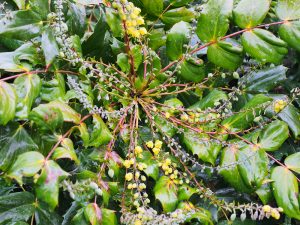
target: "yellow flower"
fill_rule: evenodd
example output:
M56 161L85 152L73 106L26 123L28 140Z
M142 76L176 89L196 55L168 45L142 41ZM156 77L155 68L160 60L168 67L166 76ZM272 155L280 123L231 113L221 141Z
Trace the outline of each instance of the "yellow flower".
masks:
M168 157L165 161L165 162L167 165L171 165L171 161Z
M167 112L165 114L165 118L167 119L171 117L169 116L171 116L169 112Z
M131 163L129 160L125 160L123 164L125 167L126 168L128 169L129 167L130 169Z
M278 113L284 109L286 107L287 103L283 100L276 100L274 104L274 110L277 114Z
M128 184L127 188L130 189L134 188L133 187L133 185L132 184Z
M277 220L280 218L280 214L276 209L272 209L271 212L271 216Z
M139 25L143 25L144 23L144 19L142 17L138 17L136 20L137 24Z
M184 114L182 115L181 116L181 120L186 121L189 119L188 115Z
M142 29L141 27L139 31L140 35L146 35L148 33L146 29L147 28L142 27Z
M134 150L135 152L135 154L139 154L143 152L142 148L140 146L136 146Z
M141 11L141 9L136 7L135 6L132 13L136 15L139 15Z
M154 154L154 155L158 155L160 152L160 148L154 147L156 148L152 148L154 149L152 150Z
M162 144L163 142L159 140L156 140L154 146L155 144L155 148L161 148L162 146Z
M264 212L270 212L271 211L271 207L268 205L264 205L262 208Z
M131 181L133 178L133 174L132 173L128 173L125 175L125 179L128 181Z
M151 141L148 141L147 143L146 141L146 145L147 147L152 149L154 145L155 144Z
M142 221L138 220L135 220L134 223L134 225L142 225Z

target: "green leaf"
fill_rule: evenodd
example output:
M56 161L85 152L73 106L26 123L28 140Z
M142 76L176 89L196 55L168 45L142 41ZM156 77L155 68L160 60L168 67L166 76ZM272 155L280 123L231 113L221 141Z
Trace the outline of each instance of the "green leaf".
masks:
M41 45L44 54L46 65L49 66L59 54L59 49L56 41L51 29L49 27L45 29L42 34Z
M290 155L286 158L284 162L288 169L292 170L300 174L300 152L297 152L297 153Z
M207 162L214 165L216 159L222 147L221 145L213 142L208 135L200 133L200 134L195 132L191 130L188 130L183 133L183 142L188 150L192 152L193 154L198 156L202 161Z
M56 213L47 207L47 205L41 202L38 202L38 204L36 204L35 219L36 225L46 225L44 224L51 225L61 225L61 217Z
M0 53L0 69L2 69L9 72L27 72L31 69L32 65L35 65L40 63L41 62L38 55L37 50L31 43L27 43L25 44L24 44L13 52L4 52Z
M186 5L191 2L193 2L193 0L169 0L171 1L166 1L168 2L167 5L170 4L175 7L178 7Z
M148 166L147 167L144 171L146 175L151 177L155 180L157 180L159 177L159 167L157 161L156 161L154 156L148 151L143 151L142 156L144 157L139 158L139 161L144 163Z
M243 33L242 38L242 43L244 47L244 49L248 54L254 58L263 62L268 62L278 64L280 63L287 52L288 52L286 43L280 39L270 32L266 30L255 28L255 29Z
M50 114L51 116L50 112L54 112L57 114L58 110L61 113L65 122L70 122L74 123L79 124L81 117L79 113L78 113L67 104L61 101L56 100L46 104L41 104L37 107L32 110L31 115L33 117L42 117L44 113L44 115ZM59 121L54 118L58 115L54 115L52 119L52 120ZM47 120L50 119L46 117L44 122L47 123Z
M154 189L155 198L161 202L164 212L171 212L175 210L178 202L177 189L176 185L174 184L172 180L165 176L161 176L159 180L156 183Z
M163 0L140 0L140 2L142 2L144 9L145 7L146 12L150 14L151 15L155 16L159 16L162 13L163 9Z
M290 217L293 218L300 220L300 214L298 197L299 191L298 183L296 177L292 172L285 168L280 166L273 168L271 174L271 178L274 182L272 183L273 193L276 200L278 206L283 208L285 214Z
M63 75L59 73L55 73L51 80L47 81L46 80L42 80L42 87L40 95L41 95L42 100L49 102L56 100L63 100L65 96L66 93L65 88L65 83Z
M87 25L86 18L86 10L84 6L80 4L77 4L69 2L69 8L67 24L70 29L71 33L74 34L79 35L80 37L84 36Z
M279 34L280 38L284 40L289 46L297 50L298 51L300 51L300 45L299 47L300 37L300 21L292 21L294 22L289 22L281 25L279 29Z
M13 193L3 196L0 197L0 223L3 224L8 224L9 220L10 222L21 221L26 221L31 217L35 210L34 203L35 200L33 195L31 193L27 192L15 192L17 193ZM18 225L18 222L14 224Z
M21 186L22 184L22 177L31 177L35 175L42 167L43 166L45 161L44 156L40 153L35 151L31 151L22 154L17 157L17 159L7 173L8 178L15 179Z
M189 24L185 22L179 22L173 26L167 35L167 40L166 44L167 50L167 54L170 60L176 60L181 57L184 52L184 44L188 44L189 38L188 39L188 35L190 32L190 28L191 28L190 24Z
M285 107L278 115L280 119L288 124L290 130L291 130L294 137L294 138L299 139L300 137L300 113L298 109L294 106L293 105L289 105Z
M205 68L202 61L198 61L194 59L189 59L191 60L185 60L180 64L181 68L179 72L177 73L178 75L179 76L185 80L195 82L201 82L205 77Z
M229 28L229 19L232 14L233 4L233 0L211 0L206 4L205 4L199 18L196 32L199 38L204 42L216 41L219 37L223 37L227 32Z
M123 72L128 73L130 70L130 66L129 59L128 55L124 53L120 53L119 55L118 53L117 59L117 63Z
M37 198L43 201L48 204L51 209L53 209L58 205L59 189L59 182L69 175L68 173L61 169L59 165L55 162L51 160L46 162L39 177L36 184L37 185L35 190L36 192Z
M166 41L166 38L165 33L163 29L153 29L149 34L148 39L149 37L149 42L148 44L151 49L155 51L156 50L162 46L165 45Z
M277 120L276 120L265 127L261 134L259 143L258 144L260 148L266 151L275 151L279 149L289 136L289 131L288 126L285 122Z
M256 194L257 194L264 205L266 205L271 201L273 196L272 194L271 187L270 183L268 183L263 185L258 189L256 190Z
M21 76L14 80L14 84L18 97L17 105L16 110L16 116L20 119L26 119L31 110L32 105L34 101L39 95L41 88L41 81L40 77L36 74L31 74L29 75Z
M278 2L276 5L275 11L277 16L282 20L290 20L299 19L300 17L300 0L291 0L293 1L287 0L278 0Z
M13 19L8 20L6 17L0 20L0 37L13 38L13 39L22 40L26 41L37 36L41 33L42 26L43 24L42 19L38 14L31 10L20 10L11 13Z
M118 224L117 219L115 212L115 211L109 209L101 208L102 216L102 225L116 225Z
M18 221L16 222L11 222L6 225L30 225L27 223L22 221Z
M24 0L13 0L16 4L19 9L25 9L26 3L25 5L26 1Z
M268 173L268 164L269 162L268 157L264 150L249 146L246 146L241 148L239 152L237 154L237 160L239 161L238 168L240 174L245 184L249 187L251 187L256 190L257 189L261 186L264 180Z
M173 124L162 117L158 116L155 116L154 119L155 123L159 129L161 133L165 135L165 134L169 136L170 137L174 136L176 132L177 129L176 128Z
M239 45L233 45L232 43L224 41L220 41L215 44L209 46L207 51L207 55L209 60L210 61L216 65L224 68L230 70L235 70L241 65L243 58L243 50L241 46Z
M181 201L185 200L189 200L192 195L198 191L196 189L189 186L185 184L183 185L181 185L178 190L178 200Z
M233 11L233 15L234 21L239 27L244 29L254 27L262 23L268 12L270 7L270 1L268 0L241 0Z
M102 214L101 210L97 204L95 203L91 203L87 205L84 210L85 219L89 221L91 225L98 225L102 224Z
M42 0L29 0L30 8L40 16L41 16L42 19L45 20L47 19L47 15L49 14L50 10L50 1Z
M256 71L252 71L247 74L241 78L239 82L246 86L245 87L244 90L251 92L255 92L262 93L267 92L275 88L280 83L285 80L286 80L286 76L287 68L281 65L279 66L273 67L260 70Z
M1 157L0 164L0 169L5 172L16 159L18 155L23 153L27 151L31 151L38 150L38 147L31 138L23 127L18 124L10 124L8 125L0 128L0 159Z
M191 22L194 18L195 17L194 13L185 7L180 7L182 8L178 8L169 10L162 15L161 18L161 19L167 26L171 26L181 21L187 22Z
M94 114L93 117L93 122L94 126L93 131L91 134L91 136L89 146L99 147L100 146L104 144L107 144L113 137L106 125L103 121L99 115Z
M242 111L238 113L224 120L223 119L222 125L227 129L233 131L240 131L248 127L252 122L256 116L258 116L263 113L264 108L264 104L265 106L267 102L270 102L271 98L261 94L255 96L240 110Z
M12 85L2 81L0 81L0 125L5 125L11 120L15 117L16 106L17 104L17 95L15 90Z
M84 146L88 146L89 142L89 133L87 127L85 123L81 123L77 126L73 128L75 128L78 129L80 134L80 138L82 139Z
M219 172L222 177L233 187L237 190L243 192L249 192L249 188L245 185L239 173L237 165L237 157L236 157L238 150L238 148L234 147L229 147L222 150L221 162L220 165L222 169Z
M52 107L47 106L49 105L44 104L40 104L40 105L32 110L29 115L29 119L35 123L37 124L40 129L45 131L49 130L53 131L58 127L62 125L64 120L63 115L60 109Z
M217 102L223 101L227 101L228 99L228 97L226 93L222 91L216 90L218 89L214 89L210 91L209 94L204 97L204 98L197 102L193 105L188 108L194 110L200 109L204 110L210 107L211 108L212 108L216 105L213 105Z
M68 158L75 161L76 164L78 164L80 163L75 152L72 140L68 138L64 138L62 142L61 143L62 147L57 147L53 153L52 158L55 160L64 158Z
M123 30L122 21L120 17L115 11L116 10L110 9L112 8L107 8L106 11L106 17L107 23L109 26L112 32L114 37L122 37L123 35Z

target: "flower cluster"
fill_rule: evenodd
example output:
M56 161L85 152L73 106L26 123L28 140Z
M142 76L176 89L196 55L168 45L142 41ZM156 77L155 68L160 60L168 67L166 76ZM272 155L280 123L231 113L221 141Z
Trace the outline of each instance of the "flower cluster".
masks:
M160 153L162 146L162 144L163 142L159 140L156 140L154 144L153 141L150 141L146 142L146 146L150 149L151 149L154 154L154 155L158 155Z
M274 103L274 111L277 113L281 112L286 106L287 104L287 102L283 100L276 100Z
M118 12L125 25L126 32L131 36L135 38L139 38L147 34L147 31L145 27L140 27L138 26L145 24L144 20L142 16L140 16L141 10L140 8L134 6L134 4L125 0L120 0L121 4L114 2L112 5Z

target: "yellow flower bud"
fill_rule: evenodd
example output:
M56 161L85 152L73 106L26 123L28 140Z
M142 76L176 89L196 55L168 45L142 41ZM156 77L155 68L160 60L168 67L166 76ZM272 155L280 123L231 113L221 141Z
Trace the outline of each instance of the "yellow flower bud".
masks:
M142 224L141 220L137 219L136 221L135 219L134 225L142 225Z
M148 141L147 143L146 141L146 145L147 147L152 149L154 145L152 141Z
M134 150L135 152L135 154L139 154L143 152L142 148L140 146L136 146Z
M148 33L146 29L147 28L142 27L142 29L141 27L139 31L140 35L146 35Z
M128 160L125 160L123 164L125 168L128 168L126 169L130 168L131 164L132 163Z
M162 146L162 144L163 142L159 140L156 140L155 143L155 147L157 148L161 148Z
M271 207L268 205L264 205L262 208L264 212L270 212L271 211Z
M160 148L155 147L155 148L152 149L152 150L154 154L154 155L158 155L160 152Z
M169 116L171 116L169 112L167 112L165 114L165 118L167 119L171 117Z
M133 174L132 173L128 173L125 175L125 179L128 181L131 181L133 178Z

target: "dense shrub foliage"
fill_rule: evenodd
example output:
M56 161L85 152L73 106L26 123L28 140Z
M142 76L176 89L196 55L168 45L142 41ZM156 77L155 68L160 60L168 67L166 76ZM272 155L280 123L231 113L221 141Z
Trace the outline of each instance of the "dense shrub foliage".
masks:
M300 219L300 197L299 193L300 153L299 142L300 136L299 85L300 75L300 0L210 0L206 1L175 0L8 0L0 5L0 224L11 225L84 225L205 224L298 224Z

